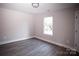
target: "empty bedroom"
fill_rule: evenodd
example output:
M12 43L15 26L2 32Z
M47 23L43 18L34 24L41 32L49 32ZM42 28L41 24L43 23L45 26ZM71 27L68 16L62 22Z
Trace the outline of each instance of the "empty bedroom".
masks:
M0 3L0 56L79 56L79 18L78 20L79 16L79 4L75 3Z

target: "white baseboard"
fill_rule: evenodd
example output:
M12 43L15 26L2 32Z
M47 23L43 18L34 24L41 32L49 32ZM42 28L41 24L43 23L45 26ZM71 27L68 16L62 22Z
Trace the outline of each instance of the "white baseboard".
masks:
M32 37L24 37L26 38L21 38L8 41L2 42L0 42L0 46L1 45L9 43L15 42L28 39L30 38L34 38Z
M63 47L70 49L74 51L78 51L77 50L69 46L62 44L55 42L47 40L46 40L43 38L36 36L35 37L39 39L50 43L53 44Z
M58 45L63 47L68 48L72 50L77 51L77 50L69 46L62 44L55 42L47 40L46 40L43 38L37 36L33 36L41 40L48 42L52 44ZM22 38L9 41L4 42L0 42L0 45L10 43L18 41L25 40L30 38L34 38L32 37L24 37L26 38Z

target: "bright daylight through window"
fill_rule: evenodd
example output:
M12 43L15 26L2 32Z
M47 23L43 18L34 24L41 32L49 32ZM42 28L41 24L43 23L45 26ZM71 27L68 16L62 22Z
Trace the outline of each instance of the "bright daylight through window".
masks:
M49 35L53 35L53 17L45 17L44 19L43 26L44 24L43 33Z

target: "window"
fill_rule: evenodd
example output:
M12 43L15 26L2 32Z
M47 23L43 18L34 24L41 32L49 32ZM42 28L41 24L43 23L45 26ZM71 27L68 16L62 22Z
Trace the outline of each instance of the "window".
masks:
M44 19L43 26L44 24L43 33L49 35L53 35L53 18L51 17L45 17Z

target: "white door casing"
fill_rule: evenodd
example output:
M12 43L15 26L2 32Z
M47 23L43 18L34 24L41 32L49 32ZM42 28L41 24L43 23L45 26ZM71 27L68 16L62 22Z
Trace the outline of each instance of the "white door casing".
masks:
M75 42L74 43L76 44L74 45L76 50L79 51L79 11L76 11L75 14Z

